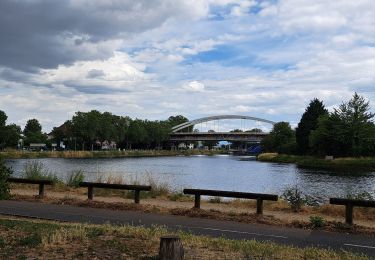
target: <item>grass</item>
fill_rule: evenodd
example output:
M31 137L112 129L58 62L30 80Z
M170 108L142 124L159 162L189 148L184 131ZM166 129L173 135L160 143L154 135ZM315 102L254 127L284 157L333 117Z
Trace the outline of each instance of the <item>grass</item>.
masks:
M75 187L75 188L79 187L79 183L84 181L85 175L83 170L76 170L71 172L70 172L67 177L66 181L66 185L69 187Z
M116 150L110 151L49 151L37 152L14 150L0 152L0 158L7 159L16 159L23 158L28 159L39 158L106 158L129 157L147 157L170 156L177 156L184 155L182 156L199 155L201 154L206 155L212 155L226 153L225 151L215 150L130 150L120 151Z
M158 259L158 253L160 237L164 235L176 235L180 237L184 246L186 259L304 259L369 259L365 256L344 251L336 251L312 247L302 248L280 245L268 242L259 242L252 240L232 240L224 238L213 238L205 236L197 236L183 231L171 232L160 226L154 226L150 228L129 226L131 225L120 226L104 225L72 224L38 220L10 219L4 217L0 219L0 236L3 240L3 245L0 254L0 258L35 258L42 259L65 258L69 259L76 258L80 259L95 258L100 259L107 258L126 259L130 258L143 259Z
M289 155L273 153L265 153L258 155L257 160L265 162L288 163L295 163L298 167L312 168L323 169L327 170L347 172L360 171L371 171L375 170L375 157L356 157L336 158L332 160L324 160L326 159L310 156L305 156Z
M51 171L46 170L42 162L34 161L28 161L24 167L23 178L35 180L48 180L52 181L54 185L58 184L63 182L55 175L50 172Z

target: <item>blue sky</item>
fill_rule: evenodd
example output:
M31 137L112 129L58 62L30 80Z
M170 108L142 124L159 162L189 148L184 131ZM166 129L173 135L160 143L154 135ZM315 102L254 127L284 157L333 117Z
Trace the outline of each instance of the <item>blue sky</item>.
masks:
M46 132L70 118L77 111L88 111L92 109L146 119L165 119L172 115L181 114L191 119L218 114L236 114L260 117L275 121L288 121L295 126L309 101L316 97L322 99L330 110L352 96L355 91L367 98L375 108L375 2L370 0L346 1L332 1L282 0L278 1L212 0L181 1L177 0L104 1L84 0L53 2L42 0L19 1L5 0L0 2L0 107L9 117L8 122L24 125L29 118L38 118Z

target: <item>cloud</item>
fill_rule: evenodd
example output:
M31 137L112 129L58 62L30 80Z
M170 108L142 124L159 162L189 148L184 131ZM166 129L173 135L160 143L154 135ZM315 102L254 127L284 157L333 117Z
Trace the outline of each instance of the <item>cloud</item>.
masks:
M170 19L195 19L206 15L209 6L203 1L196 1L192 3L185 1L166 0L152 1L143 0L139 1L119 1L113 0L101 1L74 0L53 2L45 0L17 1L5 0L0 2L0 32L2 36L0 40L0 65L23 70L29 70L54 68L62 64L67 65L79 60L105 59L112 56L112 52L120 48L122 41L135 35L161 26Z
M184 89L191 92L203 92L205 89L205 85L203 83L196 81L191 81L183 85L183 89Z
M208 115L235 113L261 117L276 121L290 121L295 126L311 98L318 97L331 109L350 97L355 90L371 101L375 100L375 46L375 2L370 0L348 1L332 1L282 0L278 1L208 0L106 1L82 0L54 2L43 0L15 1L5 0L0 2L0 109L8 113L10 121L24 125L27 119L33 117L40 119L47 130L69 119L74 112L95 109L133 117L153 119L164 119L171 115L182 114L192 119Z

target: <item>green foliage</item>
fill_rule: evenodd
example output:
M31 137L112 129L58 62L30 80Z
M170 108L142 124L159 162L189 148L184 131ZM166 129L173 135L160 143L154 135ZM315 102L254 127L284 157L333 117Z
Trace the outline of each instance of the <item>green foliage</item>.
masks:
M28 120L23 132L23 133L25 136L25 144L28 145L31 143L46 143L47 139L47 137L46 135L42 133L42 127L37 119L31 119L29 120Z
M7 147L16 147L20 138L21 131L20 127L14 124L6 125L7 116L4 112L0 110L0 149Z
M187 195L181 192L176 192L171 194L167 197L172 201L177 201L181 202L194 200L193 199L190 195Z
M218 204L222 202L222 201L221 197L215 196L217 197L213 197L209 199L210 204L211 203Z
M24 168L24 172L23 177L27 179L40 180L49 180L53 182L53 184L57 184L61 182L57 176L53 174L49 171L45 169L43 163L38 161L31 161L27 162Z
M274 125L274 126L272 130L269 135L264 138L261 143L261 144L265 150L266 151L270 152L289 153L294 153L295 145L295 135L293 130L288 122L279 122Z
M345 103L342 103L333 113L323 116L318 119L318 127L311 133L310 138L311 147L316 154L324 155L345 156L365 156L375 154L375 126L372 120L374 114L369 112L370 108L369 103L362 97L355 93L352 99Z
M313 228L319 228L324 226L325 224L325 219L323 217L319 216L310 216L309 221L310 219L310 224L311 224Z
M71 187L75 187L75 188L79 187L79 183L84 181L85 175L83 170L76 170L74 171L73 171L68 174L66 182L67 186Z
M303 192L299 189L297 185L296 185L292 187L287 187L283 192L282 196L281 197L287 201L293 211L298 212L306 202Z
M128 117L117 116L107 112L102 113L95 110L88 112L77 112L73 117L71 121L66 122L61 126L52 130L56 140L64 140L70 147L74 146L84 150L90 149L97 150L101 148L100 142L108 141L112 141L116 142L118 148L137 149L161 149L166 146L169 146L169 135L172 127L182 122L188 121L185 117L181 116L170 117L167 121L153 121L137 119L133 120ZM74 139L74 145L72 141Z
M325 108L323 102L316 98L311 101L309 105L306 109L296 129L296 137L297 149L300 154L307 154L309 151L309 136L311 131L316 129L318 125L318 118L329 113Z
M0 200L8 199L10 196L10 189L8 181L7 183L7 178L12 174L12 170L4 165L3 161L0 158Z
M346 198L350 199L361 200L374 200L373 196L368 192L366 191L359 192L355 193L351 191L348 191L346 195Z

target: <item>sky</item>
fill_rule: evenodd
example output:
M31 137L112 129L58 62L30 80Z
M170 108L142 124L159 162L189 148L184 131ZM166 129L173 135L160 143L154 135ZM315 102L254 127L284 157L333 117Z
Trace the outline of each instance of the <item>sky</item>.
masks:
M289 121L293 127L297 124L309 101L315 97L321 99L329 110L350 99L356 91L375 105L375 0L336 1L316 0L282 0L278 1L212 0L73 0L61 1L39 0L0 0L0 107L8 116L8 122L24 126L28 119L37 117L46 132L72 118L75 112L93 110L108 111L114 114L152 120L166 120L169 116L180 114L192 119L213 115L234 114L258 117L275 121Z

